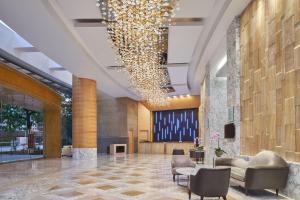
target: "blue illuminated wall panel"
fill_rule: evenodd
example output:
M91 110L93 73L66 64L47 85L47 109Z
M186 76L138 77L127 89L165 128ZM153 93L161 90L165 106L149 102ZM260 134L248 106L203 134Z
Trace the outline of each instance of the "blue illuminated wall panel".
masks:
M153 112L153 141L158 142L179 141L177 142L183 141L181 142L188 141L194 141L194 137L198 137L199 130L198 113L198 109L185 109L183 110L177 110L157 111Z

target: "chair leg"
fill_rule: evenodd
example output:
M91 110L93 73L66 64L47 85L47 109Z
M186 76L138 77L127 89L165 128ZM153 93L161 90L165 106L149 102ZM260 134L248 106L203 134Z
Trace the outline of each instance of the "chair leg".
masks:
M223 199L226 200L227 200L226 196L222 196Z
M189 199L190 200L191 198L191 190L188 191Z
M276 189L276 194L278 197L279 193L279 189Z
M173 182L175 182L175 174L173 174Z
M248 189L245 189L245 195L248 196Z
M204 200L204 197L202 196L199 198L202 200Z

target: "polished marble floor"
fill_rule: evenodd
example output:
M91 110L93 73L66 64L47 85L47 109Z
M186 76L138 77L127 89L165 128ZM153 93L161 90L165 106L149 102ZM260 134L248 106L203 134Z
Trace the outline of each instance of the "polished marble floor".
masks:
M43 158L43 155L29 155L31 154L26 155L22 154L23 155L6 154L0 154L0 163L3 162L10 162L15 161L28 160L32 159Z
M123 157L116 157L105 155L99 155L97 160L91 161L77 161L70 158L27 161L0 165L0 199L41 200L64 200L68 199L77 200L188 200L186 188L179 186L172 181L172 177L170 171L170 164L171 156L161 155L140 155L136 154ZM272 193L267 191L251 192L249 196L245 196L240 188L230 188L228 196L229 200L240 200L273 199L288 199L282 196L278 197ZM192 200L199 199L196 195L192 195ZM217 198L206 198L209 199L219 199Z

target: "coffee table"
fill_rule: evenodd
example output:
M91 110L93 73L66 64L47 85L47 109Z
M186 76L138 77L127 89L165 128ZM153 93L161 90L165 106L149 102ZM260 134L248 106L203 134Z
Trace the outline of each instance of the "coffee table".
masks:
M195 168L191 167L181 167L183 168L178 168L176 169L177 177L177 183L178 185L187 187L187 185L183 185L179 184L179 178L180 180L179 176L182 175L187 176L187 181L189 181L189 179L190 175L194 173Z
M189 181L190 175L196 175L196 174L200 168L210 168L214 167L212 165L204 164L199 164L194 168L190 167L186 167L178 168L176 169L177 177L177 183L178 185L187 187L187 185L183 185L179 184L179 176L182 175L187 176L187 181Z

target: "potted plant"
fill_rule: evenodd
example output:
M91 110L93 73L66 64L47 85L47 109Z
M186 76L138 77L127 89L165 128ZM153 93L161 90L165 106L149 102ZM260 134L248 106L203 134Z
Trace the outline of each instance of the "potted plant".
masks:
M194 150L199 151L203 151L204 150L204 146L199 146L194 148L196 149Z
M217 132L213 133L213 134L211 138L212 141L217 141L218 146L217 147L216 149L215 147L215 154L217 157L221 157L225 152L226 155L226 152L221 148L219 144L220 134Z

